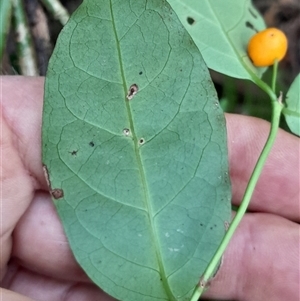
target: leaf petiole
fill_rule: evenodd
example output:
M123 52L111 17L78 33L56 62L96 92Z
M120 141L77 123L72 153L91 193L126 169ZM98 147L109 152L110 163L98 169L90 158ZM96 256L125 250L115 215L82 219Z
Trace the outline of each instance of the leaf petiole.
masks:
M272 82L272 89L275 94L276 92L276 82L278 70L278 60L275 60L273 67Z

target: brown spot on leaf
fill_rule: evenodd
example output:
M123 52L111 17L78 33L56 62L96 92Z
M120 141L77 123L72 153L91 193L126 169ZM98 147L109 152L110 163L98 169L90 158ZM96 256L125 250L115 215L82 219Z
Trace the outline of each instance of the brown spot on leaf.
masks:
M46 165L43 165L43 170L47 185L49 189L50 191L51 189L51 185L49 177L49 173Z
M46 165L43 165L43 169L45 177L50 193L54 199L59 199L63 197L64 195L64 193L62 189L57 189L59 188L52 189L51 184L49 177L49 174L48 169Z
M128 100L131 100L138 91L138 86L136 84L132 84L129 89L126 97L127 97Z
M54 199L59 199L63 197L64 195L64 193L62 189L56 189L58 188L51 190L51 194Z

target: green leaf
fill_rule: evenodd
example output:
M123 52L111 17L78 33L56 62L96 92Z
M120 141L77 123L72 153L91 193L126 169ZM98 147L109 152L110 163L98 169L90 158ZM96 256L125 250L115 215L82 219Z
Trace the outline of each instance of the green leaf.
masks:
M181 21L192 37L199 49L208 67L216 71L236 78L247 79L254 81L253 77L261 77L262 73L267 69L264 68L256 68L251 62L247 54L247 45L251 36L265 28L264 20L252 5L250 0L241 1L241 0L178 0L167 0L178 15Z
M225 232L224 223L230 220L230 188L228 168L225 119L221 110L207 69L199 51L171 8L165 1L157 0L140 1L122 0L85 0L62 31L50 62L45 85L45 98L43 118L43 158L52 196L76 259L92 280L108 293L118 299L131 301L170 300L188 300L203 271L218 247Z
M287 94L286 101L286 108L283 109L283 114L285 115L286 121L291 131L295 134L299 136L300 136L300 74L298 74L298 75L293 82Z

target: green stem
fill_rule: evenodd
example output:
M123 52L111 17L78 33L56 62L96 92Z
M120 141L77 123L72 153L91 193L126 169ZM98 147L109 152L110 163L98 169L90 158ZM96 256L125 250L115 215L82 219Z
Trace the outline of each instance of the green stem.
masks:
M253 81L259 86L270 96L272 103L272 114L271 127L268 138L256 164L245 191L243 199L240 206L225 235L219 247L203 274L197 287L196 288L190 301L197 301L205 290L209 280L219 263L234 233L242 219L248 207L255 188L265 163L275 141L279 126L281 113L284 107L282 104L282 94L277 100L275 92L275 84L277 73L277 68L278 64L275 64L272 85L272 90L270 87L254 74Z
M201 278L199 286L197 286L191 299L191 301L197 301L204 291L207 283L220 261L222 256L247 209L251 199L254 190L261 173L264 165L274 143L278 131L281 112L283 108L283 106L280 101L275 101L277 102L273 102L273 113L272 118L271 129L266 143L263 149L252 174L244 195L242 202L239 208L222 241L220 246L208 266Z
M276 92L276 82L278 70L278 60L275 60L273 67L272 83L272 89L275 94Z

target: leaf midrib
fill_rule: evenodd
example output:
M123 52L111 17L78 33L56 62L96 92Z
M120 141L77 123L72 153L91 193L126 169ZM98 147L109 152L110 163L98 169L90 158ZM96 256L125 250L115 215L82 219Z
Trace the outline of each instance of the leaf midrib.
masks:
M126 97L129 88L126 84L125 75L123 64L118 34L117 31L114 19L114 16L112 4L112 0L110 0L110 8L112 20L112 24L116 42L118 55L121 74L124 92L124 99L128 116L130 127L131 132L134 144L136 158L139 171L141 177L144 196L145 201L150 225L151 229L152 240L154 244L159 270L162 281L164 287L169 300L171 301L175 301L176 299L170 289L168 282L163 264L162 255L160 251L159 244L156 233L153 218L153 212L149 197L149 192L145 174L145 171L143 167L142 161L139 150L138 143L138 137L136 136L135 129L133 121L132 114L129 102Z

